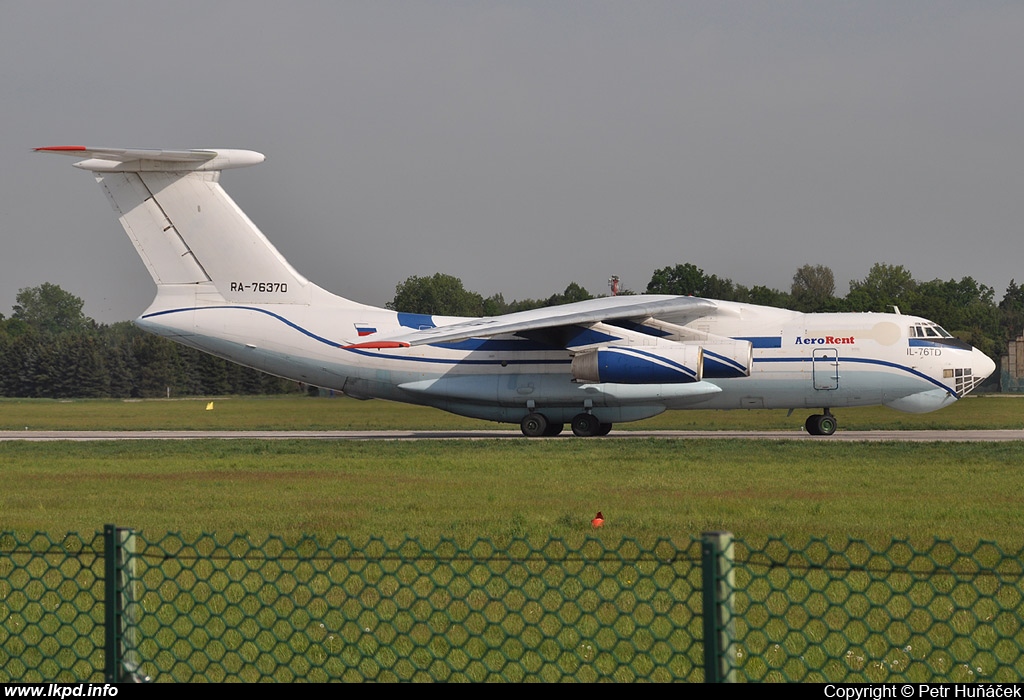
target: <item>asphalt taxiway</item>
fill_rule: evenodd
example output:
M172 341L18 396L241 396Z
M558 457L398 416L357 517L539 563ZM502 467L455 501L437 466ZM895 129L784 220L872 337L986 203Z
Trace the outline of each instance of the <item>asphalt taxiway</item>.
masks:
M0 431L0 441L85 441L152 440L245 439L272 440L290 439L303 440L405 440L544 439L576 439L569 430L554 438L524 438L520 431L495 429L470 431L401 431L397 430L375 431L162 431L48 431L44 430ZM838 431L830 436L813 436L801 430L765 431L666 431L620 430L598 439L635 439L639 438L694 439L800 440L852 442L1003 442L1024 440L1024 430L902 430Z

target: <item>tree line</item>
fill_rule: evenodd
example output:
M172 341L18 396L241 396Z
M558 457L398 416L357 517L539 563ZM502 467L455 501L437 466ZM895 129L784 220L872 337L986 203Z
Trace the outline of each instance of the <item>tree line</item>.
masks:
M143 331L127 321L109 325L97 323L83 313L84 300L53 284L45 282L42 286L22 289L17 296L11 317L0 316L0 396L26 398L142 398L172 396L271 394L298 391L298 384L257 371L245 368Z
M302 391L299 384L237 365L142 331L129 322L100 324L83 314L84 301L54 284L48 283L19 291L10 318L0 315L0 396L39 398L139 398L188 395L271 394ZM834 275L828 266L806 264L797 269L788 292L760 286L748 287L704 271L690 262L656 269L644 293L688 295L815 312L886 312L897 306L902 313L926 317L997 360L1024 328L1024 289L1012 280L998 303L994 289L969 278L920 282L903 266L876 263L862 280L851 280L847 296L836 296ZM387 308L403 312L455 316L491 316L595 298L586 288L572 281L563 291L544 298L505 301L501 293L486 297L465 288L458 277L438 272L430 277L411 276L399 284Z

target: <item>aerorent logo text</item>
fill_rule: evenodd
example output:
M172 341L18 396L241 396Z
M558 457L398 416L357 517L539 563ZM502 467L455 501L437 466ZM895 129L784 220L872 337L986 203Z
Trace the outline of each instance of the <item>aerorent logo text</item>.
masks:
M842 337L827 335L822 337L810 338L806 338L799 336L795 339L795 344L800 345L841 345L854 344L856 341L854 336Z

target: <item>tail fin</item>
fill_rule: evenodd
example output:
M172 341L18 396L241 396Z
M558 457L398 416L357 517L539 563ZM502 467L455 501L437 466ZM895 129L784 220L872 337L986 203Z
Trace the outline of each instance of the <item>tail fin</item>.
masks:
M119 215L119 219L158 287L194 285L209 292L211 285L225 301L237 303L310 303L313 285L297 272L218 184L221 170L259 164L265 156L252 151L223 149L176 151L55 146L35 150L87 158L73 165L93 172Z

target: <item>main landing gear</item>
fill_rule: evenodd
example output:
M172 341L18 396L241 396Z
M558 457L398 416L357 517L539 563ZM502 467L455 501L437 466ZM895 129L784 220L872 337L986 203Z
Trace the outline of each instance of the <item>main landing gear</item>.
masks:
M835 431L837 427L837 422L829 408L825 408L823 414L815 414L808 417L805 422L805 428L808 434L814 435L825 436L832 435Z
M588 413L580 413L573 417L571 423L571 427L574 434L579 437L603 436L608 434L612 427L612 423L600 423L596 417Z
M551 437L560 434L564 428L564 424L551 422L543 414L534 412L523 418L520 424L522 433L528 437ZM573 417L570 425L575 436L582 437L603 436L608 434L612 427L612 423L600 423L596 417L588 413L580 413Z
M564 427L563 423L551 423L543 414L537 413L531 413L522 419L520 425L522 433L528 437L548 437L555 436L561 433Z

